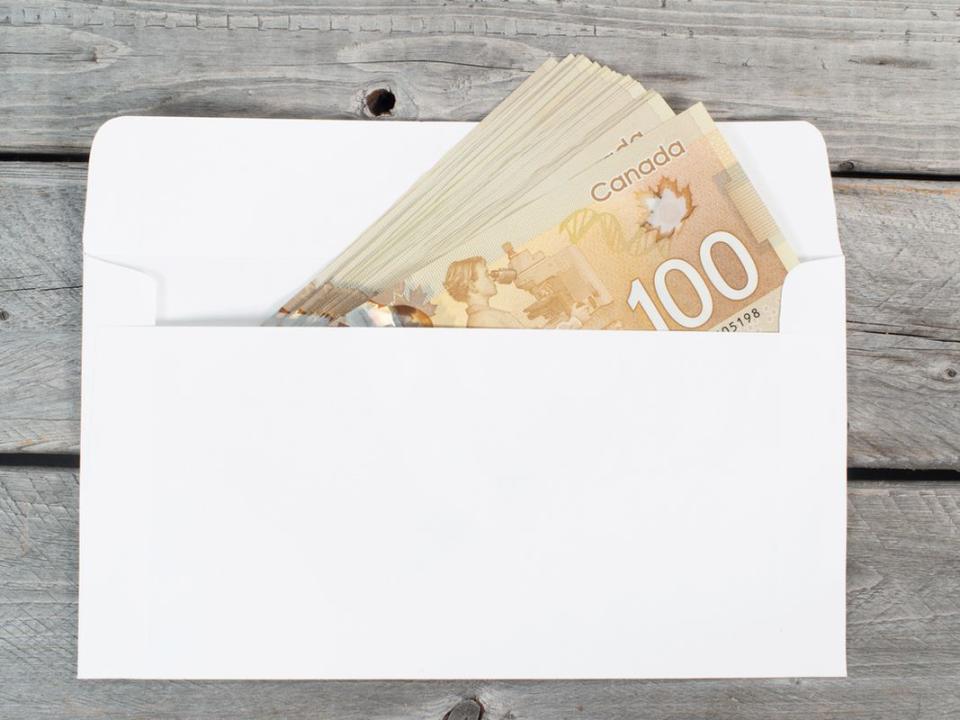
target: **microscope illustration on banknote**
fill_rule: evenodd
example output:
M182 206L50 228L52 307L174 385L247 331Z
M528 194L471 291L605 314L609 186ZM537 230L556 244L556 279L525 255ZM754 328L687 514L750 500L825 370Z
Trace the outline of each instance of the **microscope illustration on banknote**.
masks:
M552 255L546 255L541 251L515 251L511 243L502 245L509 261L506 269L492 271L498 282L509 282L533 296L534 301L522 309L525 315L532 323L537 323L541 317L545 327L564 328L590 327L590 319L596 311L612 302L613 298L580 249L574 245L568 245Z

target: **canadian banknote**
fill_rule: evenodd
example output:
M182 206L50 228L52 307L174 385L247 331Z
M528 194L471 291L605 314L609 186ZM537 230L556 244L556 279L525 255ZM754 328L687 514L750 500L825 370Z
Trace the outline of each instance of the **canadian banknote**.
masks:
M650 132L617 145L604 159L553 191L506 218L471 234L471 240L434 258L409 275L330 320L336 325L667 330L776 331L779 325L780 291L788 271L796 264L796 256L704 107L698 104Z

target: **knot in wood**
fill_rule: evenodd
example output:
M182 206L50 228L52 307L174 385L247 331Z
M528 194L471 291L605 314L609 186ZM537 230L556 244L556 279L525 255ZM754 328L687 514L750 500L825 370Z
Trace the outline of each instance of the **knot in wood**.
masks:
M444 715L443 720L481 720L484 712L483 706L479 701L474 698L469 698L463 700L456 705Z
M372 90L368 93L365 100L368 111L374 116L379 116L391 113L396 103L396 98L393 92L388 89L382 88Z

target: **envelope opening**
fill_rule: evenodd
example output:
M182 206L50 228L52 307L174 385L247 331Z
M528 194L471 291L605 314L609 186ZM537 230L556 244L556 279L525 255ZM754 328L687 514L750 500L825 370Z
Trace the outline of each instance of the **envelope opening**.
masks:
M85 311L91 323L102 325L215 326L260 326L289 295L293 277L302 274L303 261L279 259L267 262L233 258L184 262L179 258L154 258L147 269L138 269L135 257L111 261L87 255L85 259ZM836 332L838 323L843 324L844 264L842 256L804 261L789 271L781 293L781 317L779 333L809 333Z

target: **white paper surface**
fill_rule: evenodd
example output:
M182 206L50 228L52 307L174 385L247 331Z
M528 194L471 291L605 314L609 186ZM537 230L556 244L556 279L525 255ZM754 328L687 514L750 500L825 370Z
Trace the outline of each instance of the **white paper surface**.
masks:
M843 273L825 154L817 131L802 123L728 124L724 132L804 262L786 280L781 334L729 334L150 326L189 323L233 325L260 319L358 233L467 129L466 125L132 118L109 123L93 147L85 231L79 660L80 677L261 678L457 678L826 676L845 674L845 404ZM374 180L381 192L357 195L355 185Z

